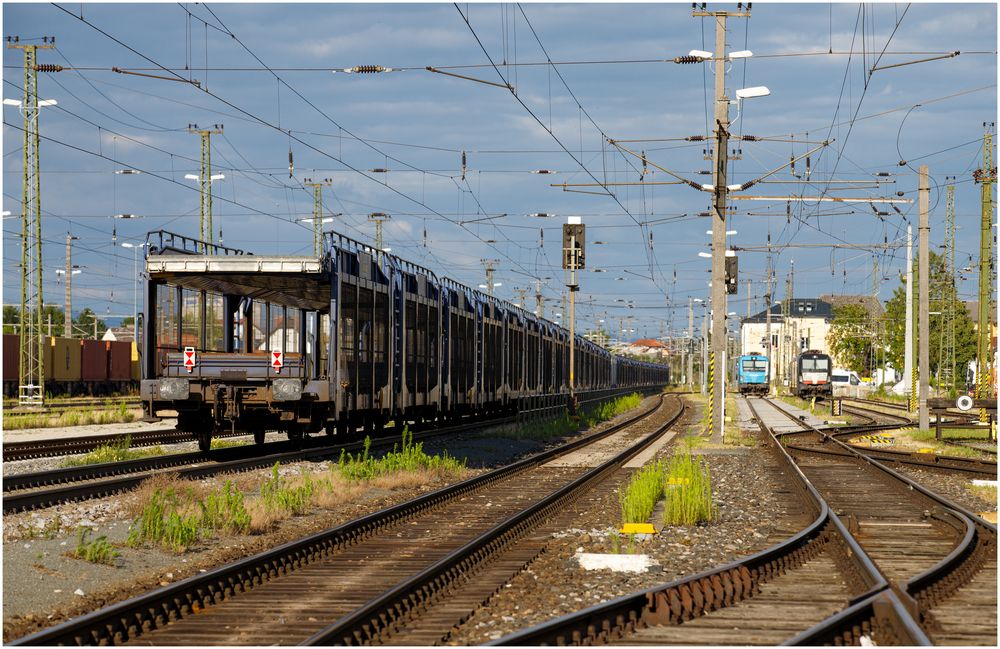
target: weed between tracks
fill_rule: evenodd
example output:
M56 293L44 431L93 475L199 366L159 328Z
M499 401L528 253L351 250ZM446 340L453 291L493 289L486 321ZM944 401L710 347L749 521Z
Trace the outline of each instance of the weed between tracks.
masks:
M569 434L578 430L586 429L638 407L642 402L642 396L636 392L600 404L589 411L574 416L565 411L557 418L545 421L517 426L507 430L491 432L489 436L520 440L528 439L533 440L545 440Z
M663 525L691 525L714 518L710 471L703 457L692 456L690 443L682 449L678 449L669 460L661 460L644 466L632 476L629 482L619 493L623 524L630 523L643 523L648 521L658 501L662 498L664 502Z
M89 541L89 537L92 532L89 528L81 527L78 531L78 539L77 546L73 554L77 557L93 563L112 565L114 561L120 554L108 541L106 536L101 536Z
M357 456L345 454L326 471L282 472L278 463L273 466L269 475L260 482L245 476L225 481L222 487L213 489L179 479L176 475L155 477L141 486L132 505L133 521L127 543L131 548L152 543L179 554L199 541L224 533L235 534L260 533L271 530L280 520L309 513L314 508L331 508L358 500L369 488L390 489L415 487L441 478L450 479L462 477L466 471L465 463L446 455L434 457L423 452L422 444L414 444L408 430L404 429L401 445L380 458L369 455L370 440L366 440L363 452Z
M13 413L4 413L4 428L8 430L20 430L34 428L61 427L70 427L84 425L100 425L116 423L128 423L136 420L141 414L141 410L132 408L125 402L119 402L119 404L108 409L67 410L56 413L21 414Z
M123 438L97 447L85 455L66 458L60 465L66 467L79 466L131 460L163 455L165 452L161 446L157 445L151 448L137 449L130 449L130 435Z

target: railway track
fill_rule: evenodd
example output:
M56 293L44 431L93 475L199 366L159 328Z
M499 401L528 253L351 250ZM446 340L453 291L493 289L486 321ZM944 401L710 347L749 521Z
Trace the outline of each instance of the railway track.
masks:
M772 439L775 457L783 457L803 497L802 504L815 516L807 526L786 540L743 560L601 604L497 640L494 645L643 644L858 644L863 641L882 645L977 644L996 645L996 527L925 490L837 440L828 441L852 453L850 459L810 455L806 461L794 462L795 450L783 448L776 433L802 428L802 421L773 413L767 422L755 411L760 428ZM865 488L867 477L879 476L882 496ZM815 437L827 437L826 433L810 428ZM849 463L854 473L843 474Z
M996 456L997 452L996 444L974 439L955 439L944 437L941 441L952 446L970 448L974 449L986 454ZM909 416L872 410L861 407L844 405L843 408L848 411L871 418L871 415L894 419L904 425L915 425L915 423ZM976 461L954 456L939 456L940 462L930 455L930 461L932 465L961 469L962 466L973 466ZM867 400L854 400L862 401L866 404L880 405L884 404ZM899 454L898 450L884 455L885 459L890 459L893 453ZM900 409L906 412L905 406L896 407L896 404L891 404L892 408ZM922 458L916 456L924 454L912 454L918 464ZM984 467L995 463L987 463L979 461ZM995 475L995 469L991 472Z
M320 436L303 439L299 446L289 440L203 452L179 453L127 461L98 464L13 475L3 478L3 514L14 513L64 503L108 496L132 489L156 473L169 470L186 479L199 479L222 473L241 472L273 466L275 462L284 463L319 459L337 456L341 451L356 452L362 449L363 441L331 445L332 437ZM413 433L417 441L447 435L471 432L483 427L510 423L514 419L509 417L470 424L427 429ZM398 443L398 437L375 438L370 446L375 449L389 448Z
M191 434L175 430L161 430L157 431L140 431L103 435L58 438L42 440L33 440L18 442L4 442L3 447L3 462L87 453L94 450L100 446L128 444L129 447L144 447L195 441ZM224 433L215 434L216 438L246 436L246 433Z
M420 644L416 639L446 632L462 618L455 619L456 607L469 612L472 600L481 601L489 584L504 581L541 550L543 539L532 537L532 530L547 517L561 511L584 490L660 436L684 412L678 398L662 395L657 405L609 429L346 524L171 585L18 640L13 644L94 644L98 643L185 644L255 644L270 643L355 644L375 641ZM624 445L594 469L549 465L553 459L598 443Z
M46 401L43 409L26 411L35 413L42 412L51 412L76 409L108 409L119 408L124 403L127 408L138 408L141 404L140 397L96 397L94 398L83 398L60 400L52 400ZM5 413L15 411L20 405L15 401L3 403L3 409Z
M838 508L851 523L859 541L888 579L918 604L921 625L934 644L996 644L996 527L961 507L933 493L886 466L883 460L864 456L840 441L832 440L853 455L835 458L792 449L798 465L833 507ZM772 403L783 416L794 419L793 415ZM815 632L809 639L816 640Z
M339 454L341 450L355 452L363 447L360 441L330 445L340 439L324 436L306 437L298 444L291 442L276 442L266 445L254 445L203 452L179 453L119 462L88 465L13 475L4 478L3 510L5 514L51 506L61 503L103 497L132 489L156 472L173 471L183 478L198 479L221 473L246 471L271 466L275 463L319 459ZM513 423L517 418L511 417L470 420L446 427L415 426L413 433L415 440L424 440L447 435L471 432L482 428ZM397 435L390 434L373 439L373 448L389 448L399 440ZM582 400L580 405L594 405L619 393ZM190 435L185 435L184 441L190 441Z

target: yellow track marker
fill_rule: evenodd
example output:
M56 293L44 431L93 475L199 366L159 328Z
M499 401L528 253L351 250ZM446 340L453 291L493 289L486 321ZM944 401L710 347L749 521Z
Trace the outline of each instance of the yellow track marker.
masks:
M624 534L656 534L654 526L649 523L625 523L621 529L620 532Z
M997 522L997 512L984 512L979 514L980 517L994 524L998 523Z

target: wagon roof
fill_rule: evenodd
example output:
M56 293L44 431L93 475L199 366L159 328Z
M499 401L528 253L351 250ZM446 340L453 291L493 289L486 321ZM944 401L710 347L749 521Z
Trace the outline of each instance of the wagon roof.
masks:
M187 288L249 297L306 309L327 310L330 300L330 277L320 258L312 257L290 256L151 255L146 262L146 268L151 279L162 280Z

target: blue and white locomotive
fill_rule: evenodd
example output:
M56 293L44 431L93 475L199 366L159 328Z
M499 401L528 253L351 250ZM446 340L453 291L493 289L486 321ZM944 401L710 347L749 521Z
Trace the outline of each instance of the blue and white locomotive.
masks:
M769 390L769 370L767 357L756 353L741 355L736 362L736 376L739 392L743 394L767 394Z

